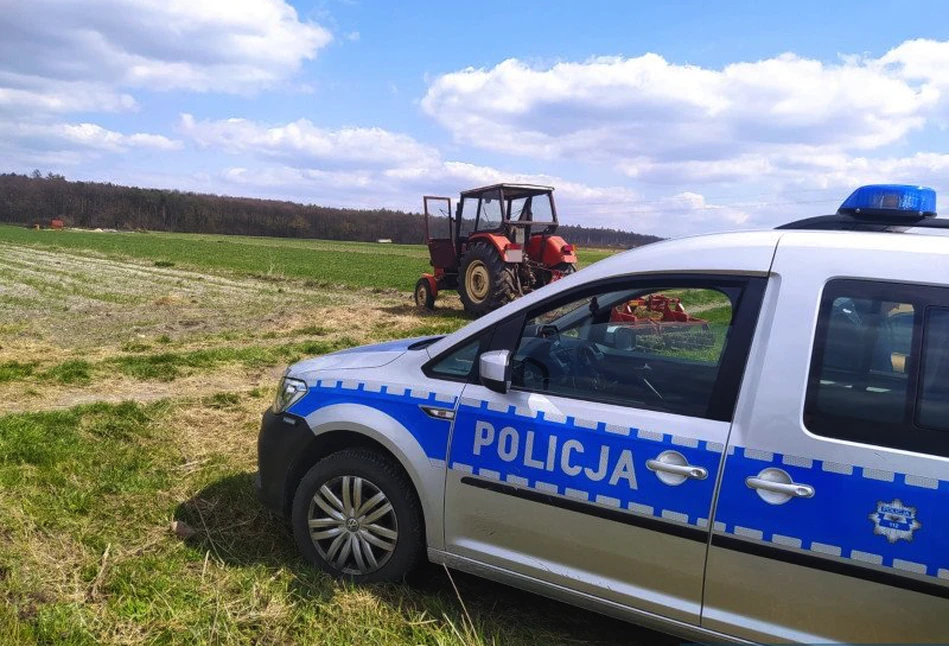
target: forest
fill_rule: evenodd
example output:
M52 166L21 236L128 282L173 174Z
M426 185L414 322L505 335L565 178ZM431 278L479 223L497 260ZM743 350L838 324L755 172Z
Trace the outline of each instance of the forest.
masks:
M422 214L385 209L344 209L292 202L115 185L111 183L69 181L62 175L34 170L30 175L0 174L0 223L48 227L53 220L62 220L67 227L227 234L357 241L391 240L396 243L421 243L424 239ZM561 225L558 232L576 245L616 248L629 248L657 241L658 237L611 229Z

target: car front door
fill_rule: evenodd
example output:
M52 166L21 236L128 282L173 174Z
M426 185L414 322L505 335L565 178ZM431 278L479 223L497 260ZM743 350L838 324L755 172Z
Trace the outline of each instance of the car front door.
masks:
M454 556L478 564L481 573L514 573L522 582L550 584L621 607L661 615L691 625L699 622L710 508L738 388L763 290L763 278L672 276L629 279L574 289L499 324L491 342L491 351L509 352L511 388L501 393L474 382L465 386L452 432L446 488L446 547Z
M949 289L931 286L945 279L945 266L922 254L887 252L887 262L867 263L868 252L859 248L839 250L815 259L812 247L778 249L774 267L781 293L762 315L762 337L742 393L727 451L707 568L702 626L755 641L944 643L949 633L949 312ZM867 270L858 278L851 278L855 267Z

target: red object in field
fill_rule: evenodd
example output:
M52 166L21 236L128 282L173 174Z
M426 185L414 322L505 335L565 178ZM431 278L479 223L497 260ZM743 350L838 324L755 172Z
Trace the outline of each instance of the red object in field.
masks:
M643 298L633 299L613 308L610 317L610 323L617 325L616 334L617 339L623 338L622 345L629 348L642 347L648 351L660 347L676 349L690 348L695 349L711 347L715 342L715 337L710 328L708 321L687 314L678 297L670 297L663 294L651 294Z
M445 290L457 290L466 311L473 316L480 316L518 297L575 271L577 259L575 247L556 234L558 222L552 187L520 184L496 184L462 192L456 209L452 208L451 197L423 196L425 233L435 284L425 274L416 284L415 300L417 305L432 309L436 293Z
M658 322L671 322L699 324L707 328L708 321L690 316L685 310L681 303L681 299L660 294L651 294L646 297L631 300L622 305L615 307L611 315L610 322L618 323L648 324ZM641 315L637 315L635 311L642 307ZM650 313L657 313L661 316L650 316Z
M60 230L64 228L64 224L63 220L57 219L52 219L50 225L52 229Z

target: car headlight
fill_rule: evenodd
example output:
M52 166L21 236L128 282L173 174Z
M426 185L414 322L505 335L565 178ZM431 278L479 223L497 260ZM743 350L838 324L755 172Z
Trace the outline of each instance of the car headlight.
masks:
M274 402L272 406L272 411L276 414L282 413L299 400L307 393L307 386L304 381L287 377L283 377L279 383Z

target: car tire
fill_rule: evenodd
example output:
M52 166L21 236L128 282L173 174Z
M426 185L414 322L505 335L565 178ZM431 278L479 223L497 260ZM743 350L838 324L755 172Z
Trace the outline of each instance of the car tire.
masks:
M423 514L414 487L406 474L392 459L375 450L360 448L338 451L321 460L310 469L300 483L294 497L291 517L295 540L302 555L313 565L334 577L358 583L400 582L420 563L424 546ZM376 504L371 504L372 499L382 496ZM367 509L359 510L360 505L368 505Z
M515 299L518 294L514 270L505 263L495 248L482 242L472 245L465 254L462 259L459 271L459 295L466 312L475 317L479 317Z

